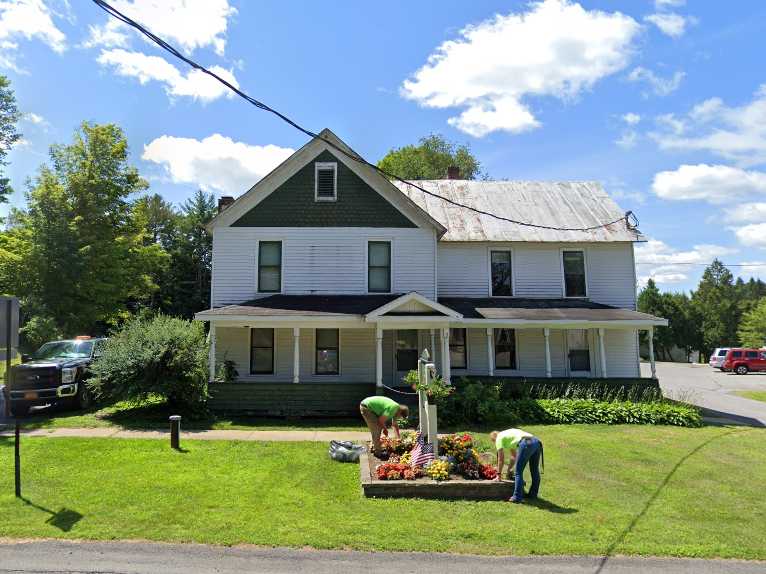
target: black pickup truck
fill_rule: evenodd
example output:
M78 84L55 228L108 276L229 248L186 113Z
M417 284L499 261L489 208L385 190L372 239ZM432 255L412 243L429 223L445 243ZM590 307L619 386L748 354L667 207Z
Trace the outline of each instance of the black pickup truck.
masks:
M71 340L46 342L32 356L22 356L22 363L12 367L9 386L10 410L14 416L25 416L33 406L50 405L81 409L88 408L92 403L92 395L84 383L88 375L88 367L94 358L100 354L105 339L81 337Z

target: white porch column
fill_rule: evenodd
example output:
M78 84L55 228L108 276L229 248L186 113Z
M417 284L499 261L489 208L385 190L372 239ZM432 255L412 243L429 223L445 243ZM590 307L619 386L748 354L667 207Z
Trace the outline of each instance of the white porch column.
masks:
M382 329L378 326L375 333L376 339L376 388L380 391L383 385L383 359L382 355L383 333Z
M653 326L647 329L648 338L649 360L650 358L651 375L652 379L656 379L656 367L654 351L653 340Z
M550 328L544 328L543 330L545 346L545 370L547 378L551 378L552 374L551 362L550 343Z
M299 378L300 366L300 327L294 327L293 330L293 383L299 383L300 377Z
M216 371L216 329L215 324L211 320L209 331L209 381L213 381L215 379Z
M449 338L450 331L449 328L442 328L442 377L445 382L449 383L451 378L450 367Z
M436 336L435 329L431 328L430 331L430 356L432 361L435 361L436 355Z
M486 331L487 344L488 362L488 366L489 376L494 376L494 364L493 341L493 328L487 328Z
M601 370L602 378L607 378L607 371L606 356L604 338L605 331L603 328L599 328L598 331L599 344L600 356Z

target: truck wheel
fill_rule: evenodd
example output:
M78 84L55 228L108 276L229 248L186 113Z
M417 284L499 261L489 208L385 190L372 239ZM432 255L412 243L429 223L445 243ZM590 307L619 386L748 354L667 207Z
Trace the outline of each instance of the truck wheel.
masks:
M89 408L93 405L93 396L89 389L86 387L85 383L80 383L80 387L77 396L76 402L78 409L85 410Z
M10 412L12 416L19 418L24 417L28 415L30 410L30 407L26 405L15 405L10 407Z
M744 375L748 373L749 369L746 365L738 365L735 370L736 374L740 375Z

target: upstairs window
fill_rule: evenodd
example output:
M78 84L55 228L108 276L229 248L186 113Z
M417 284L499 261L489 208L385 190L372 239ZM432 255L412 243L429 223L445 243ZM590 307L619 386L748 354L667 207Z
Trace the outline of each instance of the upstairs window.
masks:
M263 293L277 293L281 292L282 241L260 241L258 253L258 292Z
M511 251L491 251L490 257L491 261L491 282L492 296L513 296L512 285L512 256Z
M391 243L387 241L370 241L368 244L368 292L375 293L389 293L391 290Z
M585 255L583 250L576 251L566 250L562 252L563 263L564 285L565 297L587 297L587 287L585 265Z
M337 163L333 162L315 162L315 201L337 201Z

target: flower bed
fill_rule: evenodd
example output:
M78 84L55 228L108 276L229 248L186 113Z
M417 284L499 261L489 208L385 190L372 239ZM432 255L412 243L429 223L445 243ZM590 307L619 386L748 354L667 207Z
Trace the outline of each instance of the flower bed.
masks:
M381 444L388 458L384 461L371 454L362 457L362 481L366 496L403 496L492 499L511 495L513 481L495 481L497 474L491 454L479 452L475 447L473 439L470 434L447 435L439 436L439 455L423 466L412 465L412 451L417 445L416 433L404 431L400 439L382 437ZM408 489L407 484L418 487ZM474 484L478 489L468 486ZM439 488L429 488L425 485Z

